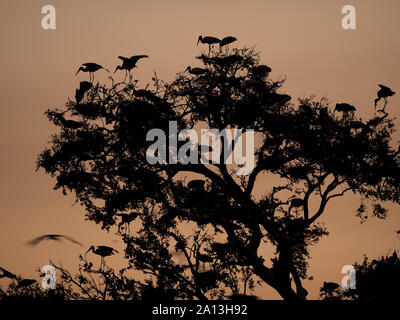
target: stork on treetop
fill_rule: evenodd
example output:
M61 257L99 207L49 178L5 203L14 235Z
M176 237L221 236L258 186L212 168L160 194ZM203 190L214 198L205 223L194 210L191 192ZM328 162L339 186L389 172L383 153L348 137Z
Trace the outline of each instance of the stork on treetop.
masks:
M118 65L115 70L114 73L118 70L125 70L125 74L124 81L125 81L127 75L129 74L129 79L131 79L132 78L131 73L130 73L133 68L137 67L136 64L140 59L144 58L148 58L148 55L134 55L129 58L121 56L118 56L118 58L122 60L122 65Z
M96 247L93 245L91 245L89 249L86 251L85 256L90 251L91 251L95 254L100 256L101 258L101 262L99 270L101 270L101 269L104 264L104 258L108 256L110 256L114 254L114 252L118 253L118 251L111 247L100 245Z
M238 40L237 39L237 38L232 36L228 36L226 37L225 37L221 40L219 44L220 48L220 51L224 45L225 46L228 48L228 45Z
M202 68L192 68L189 66L185 69L185 73L187 71L191 74L196 75L200 75L204 74L209 70Z
M198 37L197 46L199 43L200 42L204 44L208 44L209 48L209 54L211 50L211 46L214 44L220 43L221 41L221 40L215 37L209 36L202 37L201 35Z
M82 65L78 70L75 75L77 75L80 71L85 72L89 72L90 78L90 82L93 82L94 80L94 72L99 71L97 70L103 69L109 72L109 70L98 64L91 62L87 62L89 63L83 63Z
M394 95L395 93L388 87L381 84L379 84L380 89L377 93L377 99L374 100L375 108L376 111L376 106L380 99L383 98L385 102L383 108L378 112L382 112L385 113L385 109L387 102L387 98Z

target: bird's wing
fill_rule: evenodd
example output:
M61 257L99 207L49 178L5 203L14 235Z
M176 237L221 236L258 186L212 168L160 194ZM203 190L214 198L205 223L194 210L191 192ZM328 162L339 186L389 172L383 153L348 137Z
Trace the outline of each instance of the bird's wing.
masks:
M386 86L381 84L379 84L379 87L384 90L388 90L389 88L389 90L391 89Z
M144 58L148 58L148 55L134 55L130 57L130 60L134 62L136 62L140 59Z
M89 66L95 64L91 62L87 62L89 63L84 63L81 65L85 66Z
M82 244L74 239L68 236L64 235L59 235L65 239L70 241L76 244L77 244L82 247Z
M131 59L122 56L118 56L118 58L122 60L124 62L129 60Z
M40 242L48 238L48 235L42 235L44 236L40 236L36 238L35 238L25 244L32 246L35 246Z

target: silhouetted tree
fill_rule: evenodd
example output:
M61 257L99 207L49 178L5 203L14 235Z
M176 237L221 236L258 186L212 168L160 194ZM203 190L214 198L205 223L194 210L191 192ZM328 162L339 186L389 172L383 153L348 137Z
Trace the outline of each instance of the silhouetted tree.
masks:
M279 92L284 80L271 80L269 66L259 64L259 54L252 49L245 48L222 52L215 50L197 57L206 71L198 74L179 73L173 82L167 83L153 77L153 88L139 89L138 81L115 83L111 78L111 86L96 84L78 102L69 101L64 109L47 110L46 115L61 131L52 137L50 146L39 155L37 166L56 178L55 189L73 193L86 210L86 217L107 229L120 225L121 214L137 213L129 232L127 228L118 228L126 245L125 256L133 270L142 272L149 282L148 296L205 299L244 294L247 286L254 287L257 279L273 288L286 300L305 299L307 292L302 286L302 279L307 278L308 248L329 232L316 222L324 212L329 201L351 191L360 196L362 202L357 215L367 217L366 204L370 203L376 216L383 219L388 212L378 204L383 200L399 203L400 177L399 154L389 146L394 128L393 120L386 115L364 121L355 117L355 111L334 111L326 99L308 98L293 102L290 96ZM232 128L255 129L256 161L254 170L248 176L236 176L232 166L224 164L148 164L145 152L153 142L146 141L146 135L153 127L169 132L169 120L176 120L178 130L199 126L219 129ZM264 257L260 245L264 242L276 249L273 257ZM189 186L186 181L194 179L204 182ZM314 212L309 204L311 200L319 202ZM254 190L262 187L262 197L256 197ZM268 185L270 177L281 182ZM226 143L221 139L221 151Z
M321 290L320 295L324 300L346 300L369 301L382 301L398 300L399 296L398 292L400 285L400 260L395 252L390 256L383 256L378 259L374 259L371 261L365 256L362 263L355 263L354 265L356 273L356 288L346 290L340 287L330 291Z

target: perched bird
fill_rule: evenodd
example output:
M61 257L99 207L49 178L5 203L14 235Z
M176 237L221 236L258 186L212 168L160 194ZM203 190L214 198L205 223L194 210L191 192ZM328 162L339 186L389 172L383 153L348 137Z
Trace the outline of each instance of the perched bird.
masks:
M101 245L96 247L92 245L86 252L85 255L90 251L91 251L95 254L100 256L101 257L101 261L100 268L100 270L103 264L104 266L104 258L108 256L110 256L114 254L114 252L118 253L118 251L111 247Z
M5 277L11 279L17 279L16 275L12 273L1 267L0 268L0 269L2 272L1 276L0 274L0 279Z
M70 237L65 235L53 234L49 234L41 236L40 236L32 240L27 243L29 245L34 246L38 245L41 241L48 240L60 241L63 239L65 239L81 246L83 246L79 242Z
M88 63L83 63L76 73L76 75L81 71L85 72L89 72L90 78L90 82L93 82L94 78L94 72L99 71L97 70L103 69L109 72L109 70L108 70L102 66L95 63L90 62Z
M330 292L335 290L336 289L340 287L339 284L332 282L325 282L324 281L323 286L321 289L324 291Z
M129 78L131 79L131 70L136 67L136 63L141 59L144 58L148 58L148 56L146 55L134 55L129 58L121 56L118 56L118 58L122 60L122 65L118 65L115 70L114 73L118 70L125 70L125 74L124 81L125 81L127 75L129 74Z
M396 93L389 88L388 87L381 84L379 84L380 89L377 93L378 98L374 100L375 104L375 109L379 100L382 98L385 100L385 105L386 107L387 100L386 98L394 95ZM384 110L385 106L384 108L381 110Z
M128 214L117 214L117 216L121 217L121 221L118 225L118 230L120 230L121 226L125 224L127 225L128 232L129 232L129 228L130 222L131 222L139 216L141 214L138 212L132 212Z
M346 103L337 103L335 107L335 111L343 112L347 113L348 112L353 112L357 109L354 106Z
M205 180L191 180L187 185L190 190L197 191L204 191Z
M209 36L202 37L201 35L198 37L197 46L199 43L200 42L204 44L208 44L209 48L209 54L211 50L211 46L214 44L222 42L221 41L221 40L215 37Z
M264 75L270 73L272 70L269 66L265 65L259 65L257 66L256 66L251 69L253 73L257 74L261 74Z
M27 287L37 282L36 280L30 279L21 279L23 280L19 281L16 287L16 289L23 288L23 287Z
M80 102L83 98L85 93L94 86L93 85L91 82L86 81L82 81L81 83L80 81L80 85L79 89L76 89L76 95L75 93L76 103L80 103Z
M220 48L220 50L223 46L227 46L232 43L238 40L237 39L237 38L232 36L228 36L226 37L225 37L221 40L219 44Z
M143 58L147 58L150 56L146 55L134 55L130 57L131 62L135 64L141 59Z
M207 71L207 69L201 68L191 68L189 65L185 70L194 75L201 75L206 73Z
M72 120L69 120L65 119L61 114L60 116L59 114L58 119L65 128L73 129L77 129L80 128L84 126L84 124L80 122Z

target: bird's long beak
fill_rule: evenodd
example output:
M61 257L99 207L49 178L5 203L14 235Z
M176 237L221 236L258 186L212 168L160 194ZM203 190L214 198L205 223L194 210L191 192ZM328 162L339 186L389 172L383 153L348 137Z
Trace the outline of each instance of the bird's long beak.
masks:
M189 66L183 71L185 72L189 70L190 70L190 66Z
M82 68L79 68L75 75L77 75L79 72L79 70L80 72Z
M119 66L117 66L114 72L115 73L118 69L119 71Z
M200 36L198 37L197 46L202 39L202 36Z
M103 69L107 71L107 72L111 72L109 70L103 67Z

